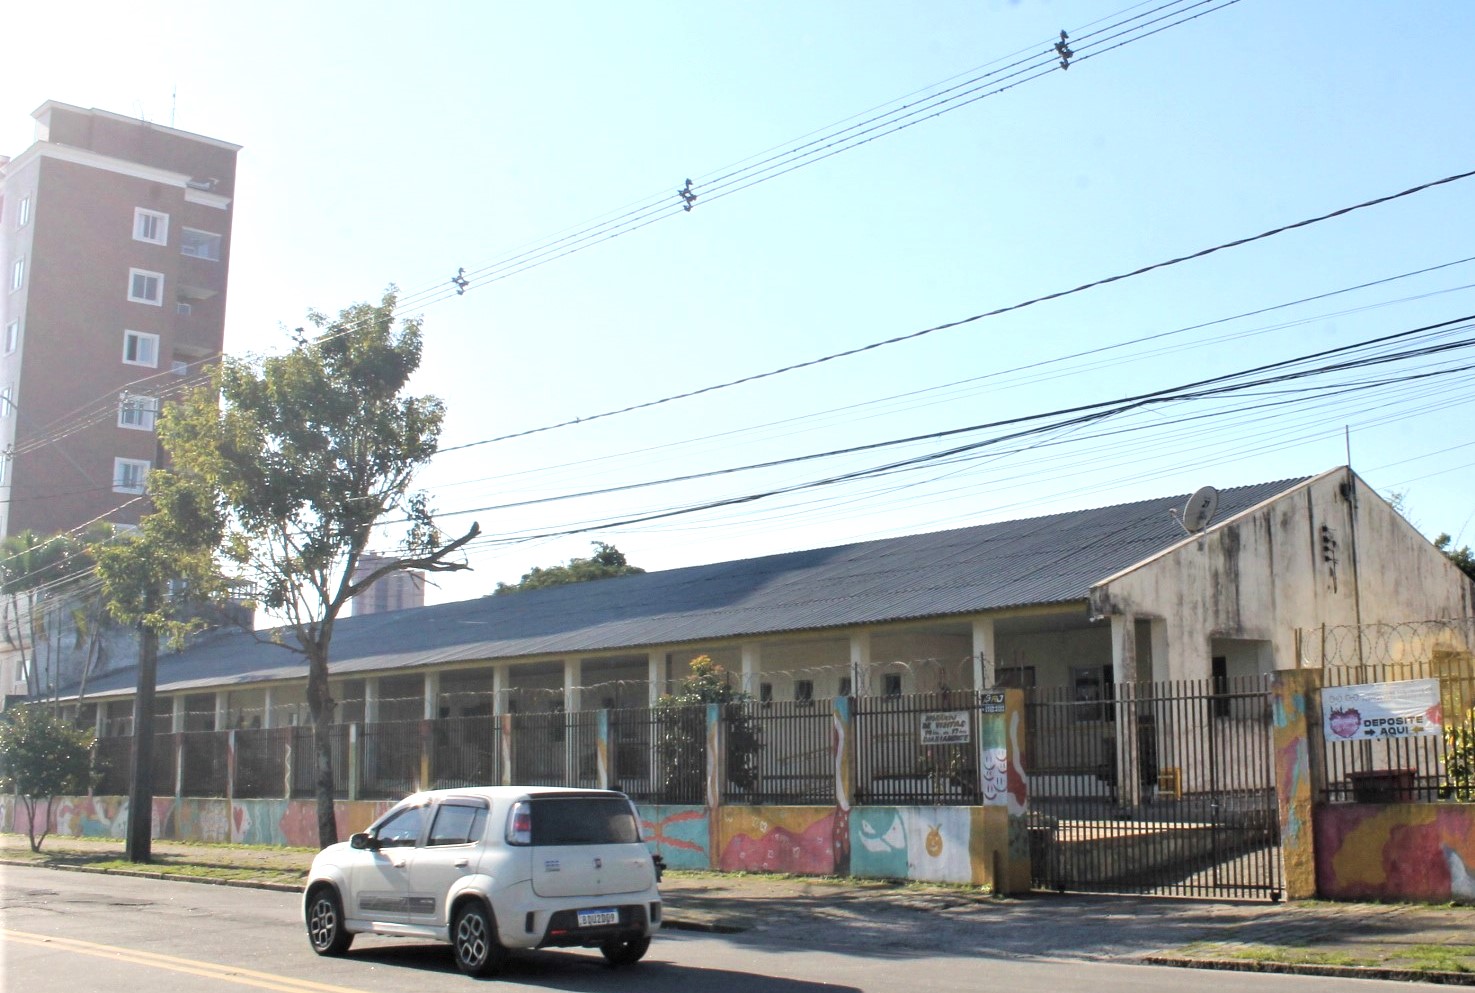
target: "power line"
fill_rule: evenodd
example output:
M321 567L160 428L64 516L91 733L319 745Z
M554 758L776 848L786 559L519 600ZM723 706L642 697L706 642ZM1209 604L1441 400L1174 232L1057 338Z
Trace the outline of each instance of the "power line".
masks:
M939 331L948 330L1066 297L1263 240L1475 176L1475 169L1417 185L1396 193L1379 197L1176 257L967 317L763 372L684 392L587 416L440 449L444 453L519 438L650 408L754 382L923 337Z

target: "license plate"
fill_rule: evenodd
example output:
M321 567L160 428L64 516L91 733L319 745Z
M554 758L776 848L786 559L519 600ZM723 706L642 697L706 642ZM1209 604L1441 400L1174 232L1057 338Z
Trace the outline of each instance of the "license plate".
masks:
M617 909L593 909L577 912L577 922L579 927L591 927L607 925L617 925L619 921L619 914Z

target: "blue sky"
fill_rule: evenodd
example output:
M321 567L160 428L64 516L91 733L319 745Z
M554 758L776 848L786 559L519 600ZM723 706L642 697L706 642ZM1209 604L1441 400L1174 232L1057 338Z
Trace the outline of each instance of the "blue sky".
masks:
M1127 6L1124 1L976 2L499 3L132 4L75 17L80 37L59 41L53 14L9 12L9 35L50 41L11 49L0 105L0 151L15 155L31 142L30 112L48 98L137 116L241 144L226 350L277 351L310 307L331 312L397 284L425 321L425 362L416 387L448 403L443 453L420 477L452 533L481 521L471 572L443 578L431 601L465 598L607 540L652 570L1319 473L1348 460L1380 493L1400 493L1416 527L1475 544L1475 444L1469 350L1127 413L887 474L638 523L610 523L794 487L1005 433L1000 429L577 499L503 506L920 436L1144 393L1475 314L1475 177L1189 262L818 365L611 417L596 415L786 367L1020 303L1475 169L1475 65L1458 51L1475 26L1475 6L1459 1L1184 0ZM1081 49L1070 71L1045 72L837 154L719 197L715 177L990 71L1047 53L1062 28ZM690 177L697 206L500 279L476 278L462 297L446 291L459 267L478 274L587 223L663 197L669 212ZM1115 48L1113 24L1163 18L1160 32ZM580 417L584 423L473 446ZM1458 324L1441 341L1472 337Z

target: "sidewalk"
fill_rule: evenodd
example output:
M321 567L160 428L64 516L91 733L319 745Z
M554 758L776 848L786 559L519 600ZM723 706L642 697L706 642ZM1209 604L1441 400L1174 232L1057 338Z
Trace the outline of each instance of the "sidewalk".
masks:
M668 929L759 935L774 942L814 945L861 954L905 955L943 952L988 957L1096 960L1257 971L1277 971L1475 985L1475 908L1309 902L1284 904L1045 894L1021 898L995 898L969 888L745 874L668 872L662 886ZM297 891L313 853L302 850L153 842L154 864L140 868L122 862L121 841L48 837L37 862L22 835L0 835L0 864L42 864L82 871L134 872L143 875Z

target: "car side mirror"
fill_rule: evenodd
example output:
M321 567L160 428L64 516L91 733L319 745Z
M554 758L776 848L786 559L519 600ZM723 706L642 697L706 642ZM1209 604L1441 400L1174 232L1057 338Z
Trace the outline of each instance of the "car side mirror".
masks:
M377 851L379 847L376 839L370 834L366 832L361 832L352 834L349 840L350 845L353 849Z

